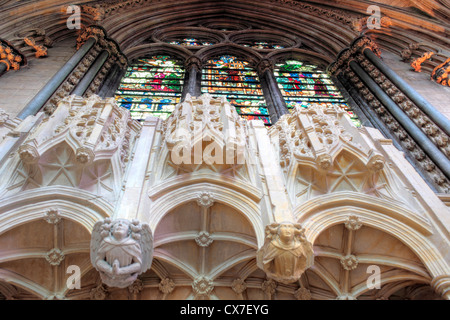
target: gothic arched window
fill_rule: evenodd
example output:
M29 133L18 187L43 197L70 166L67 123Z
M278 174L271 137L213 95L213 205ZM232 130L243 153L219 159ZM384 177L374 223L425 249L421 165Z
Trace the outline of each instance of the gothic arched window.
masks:
M270 125L270 120L266 102L264 98L257 72L249 66L249 63L234 56L228 55L224 55L207 61L203 67L201 89L202 93L208 93L215 97L225 96L230 103L234 106L239 115L248 120L262 120L266 125Z
M128 69L120 84L115 97L119 105L130 110L131 114L134 119L144 119L149 116L156 116L165 119L172 113L176 104L179 103L183 87L184 71L183 64L179 61L168 56L162 55L158 55L147 58L138 59L136 63L132 64Z
M313 104L319 104L331 106L338 106L346 111L355 125L359 127L361 124L356 115L351 109L342 95L340 91L335 85L326 72L319 69L316 65L310 64L295 60L287 60L277 64L276 63L274 73L278 86L285 100L287 108L291 110L297 106L307 108Z

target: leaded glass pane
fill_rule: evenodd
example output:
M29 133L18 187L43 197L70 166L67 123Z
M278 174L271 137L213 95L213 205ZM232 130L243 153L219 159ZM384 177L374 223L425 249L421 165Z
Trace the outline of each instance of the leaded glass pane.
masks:
M159 55L148 58L140 59L128 68L126 73L122 80L115 97L119 105L130 110L133 119L144 119L148 116L155 116L165 119L172 113L177 103L179 103L183 87L184 69L180 61L173 59L169 56Z
M208 93L215 97L225 96L230 103L235 106L239 115L246 119L253 120L257 119L262 121L267 125L271 125L267 106L261 88L258 76L255 70L249 66L248 62L241 60L236 57L228 55L224 55L215 59L211 59L204 65L202 73L202 93Z
M305 108L318 104L329 107L337 106L347 112L355 126L360 127L361 125L360 121L356 115L349 106L339 90L334 84L327 74L321 70L315 65L309 64L294 60L288 60L282 63L276 64L274 72L278 86L285 100L287 106L291 111L297 106Z

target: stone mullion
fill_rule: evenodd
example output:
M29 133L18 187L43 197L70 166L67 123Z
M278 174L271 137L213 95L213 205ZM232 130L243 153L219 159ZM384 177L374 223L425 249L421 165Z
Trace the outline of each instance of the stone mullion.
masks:
M57 106L58 101L71 93L82 79L84 75L95 60L101 51L101 46L97 43L86 55L75 68L62 84L58 88L53 94L48 101L44 104L43 109L46 114L48 115L52 115Z
M414 103L400 90L377 68L367 59L361 54L359 54L355 57L359 64L366 72L380 87L408 116L427 136L443 153L448 158L450 158L450 153L449 136L438 126Z
M344 71L345 74L361 96L365 99L375 112L379 118L384 123L401 145L407 152L420 171L435 188L439 192L447 193L450 189L450 182L442 172L426 154L416 143L412 138L376 97L372 93L368 87L364 85L357 75L347 66Z

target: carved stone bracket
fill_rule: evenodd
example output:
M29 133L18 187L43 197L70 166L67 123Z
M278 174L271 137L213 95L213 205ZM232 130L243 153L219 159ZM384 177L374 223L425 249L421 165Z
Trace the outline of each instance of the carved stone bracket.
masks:
M353 41L349 48L347 48L340 52L335 62L332 63L328 68L328 73L336 76L347 68L350 61L355 60L355 56L362 53L367 48L374 52L379 58L381 56L381 52L377 44L369 38L365 36L357 38Z
M117 43L111 39L107 38L106 32L101 27L95 26L90 26L80 30L79 35L77 39L77 50L90 38L95 38L98 44L100 45L101 49L108 50L111 56L115 57L120 67L126 66L128 62L126 57L121 51Z
M125 288L133 285L139 275L149 269L151 265L153 252L153 237L149 225L135 220L131 221L124 219L117 219L113 221L108 218L103 221L100 221L95 224L92 234L90 250L91 250L91 261L95 269L99 271L103 283L111 287Z
M266 238L263 247L258 250L257 255L257 263L258 267L265 271L268 277L282 283L288 284L297 281L305 271L313 265L314 261L314 255L311 243L307 241L304 235L304 230L301 225L287 222L276 223L266 226Z

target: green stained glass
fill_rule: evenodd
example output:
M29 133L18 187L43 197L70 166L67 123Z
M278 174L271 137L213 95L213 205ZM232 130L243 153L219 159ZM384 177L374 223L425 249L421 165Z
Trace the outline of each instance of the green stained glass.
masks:
M176 104L179 103L183 87L184 69L181 62L168 56L159 55L148 58L137 59L137 62L129 67L116 93L115 98L119 105L130 110L133 119L141 120L150 115L166 118L173 111Z
M202 81L201 83L202 93L208 93L215 97L225 96L231 104L235 106L239 115L246 119L253 120L262 120L265 124L270 125L270 119L266 104L260 84L257 72L245 61L233 56L228 55L224 55L217 58L207 61L202 70Z
M319 105L327 107L337 107L346 111L350 117L352 121L357 127L361 126L359 119L349 106L338 88L334 84L327 74L314 65L295 60L288 60L282 63L276 64L274 74L280 90L285 100L288 109L292 110L296 107L308 108L313 105Z

